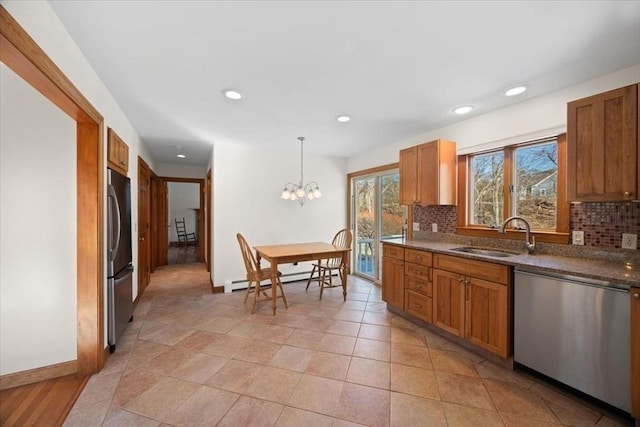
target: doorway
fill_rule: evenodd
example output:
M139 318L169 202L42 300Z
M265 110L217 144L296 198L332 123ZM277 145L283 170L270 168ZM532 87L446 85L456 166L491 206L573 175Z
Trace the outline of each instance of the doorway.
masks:
M167 257L169 265L192 263L198 262L199 247L204 236L199 226L202 210L200 204L200 187L197 183L187 182L167 182L167 188L168 232L168 239L169 243Z
M190 178L160 177L157 189L157 197L155 198L158 226L157 245L160 256L159 265L167 265L200 262L205 262L204 250L208 243L208 235L205 223L206 212L204 208L204 179ZM179 239L177 231L176 220L181 222L184 218L185 232L190 235L185 244Z
M351 179L351 223L355 234L353 252L354 256L353 269L355 274L379 281L381 277L381 246L380 241L401 238L403 227L406 223L406 207L399 204L399 175L398 168L393 168L356 176Z

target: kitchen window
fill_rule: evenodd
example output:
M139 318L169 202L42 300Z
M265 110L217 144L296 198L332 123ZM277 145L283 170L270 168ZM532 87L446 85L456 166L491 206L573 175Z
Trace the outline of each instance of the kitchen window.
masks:
M500 226L506 218L515 215L526 218L535 232L545 241L564 242L568 239L568 204L566 200L566 180L560 178L565 176L566 160L565 134L558 136L509 146L496 150L459 156L459 195L458 200L462 202L458 208L458 233L496 237L494 229ZM517 230L519 226L517 222L512 225Z

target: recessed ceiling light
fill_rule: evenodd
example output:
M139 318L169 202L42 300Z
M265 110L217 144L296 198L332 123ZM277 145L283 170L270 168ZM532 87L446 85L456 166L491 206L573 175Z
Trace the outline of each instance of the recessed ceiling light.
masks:
M182 154L178 154L177 157L180 158L186 158L186 155Z
M469 105L463 105L465 106L460 106L453 109L452 111L456 114L461 115L466 114L472 111L476 107Z
M519 86L508 89L504 93L504 95L509 96L513 96L518 95L525 92L527 89L527 87L525 86Z
M238 100L242 98L242 94L234 90L226 90L223 92L225 96L226 97L233 100Z
M341 115L337 117L336 120L343 123L349 122L351 119L351 117L347 115Z

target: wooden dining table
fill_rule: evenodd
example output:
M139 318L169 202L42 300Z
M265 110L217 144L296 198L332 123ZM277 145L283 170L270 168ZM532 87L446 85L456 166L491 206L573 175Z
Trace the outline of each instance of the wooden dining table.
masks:
M272 304L273 314L276 315L276 291L278 276L278 265L306 261L319 261L325 259L342 258L342 265L339 272L342 283L343 293L343 297L346 302L347 288L347 273L349 254L352 248L336 246L330 243L318 242L312 242L310 243L298 243L257 246L253 247L256 252L258 264L259 266L261 258L269 261L272 275L271 279L272 289Z

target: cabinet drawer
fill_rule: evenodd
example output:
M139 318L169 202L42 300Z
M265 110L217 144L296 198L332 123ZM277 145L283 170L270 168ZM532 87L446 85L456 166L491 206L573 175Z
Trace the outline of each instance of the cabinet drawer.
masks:
M407 278L406 283L406 288L413 291L432 298L432 284L429 280L429 282L413 278Z
M408 313L428 322L432 323L432 298L419 294L408 289L406 292L405 309Z
M466 276L479 278L499 283L505 285L509 284L509 267L504 265L493 263L458 257L439 254L434 254L433 261L434 268L445 270L461 274Z
M405 249L405 257L406 261L426 266L432 266L432 253L424 251L412 249Z
M408 262L405 262L405 275L429 282L431 279L431 268L421 265Z
M405 249L401 247L388 244L383 244L383 256L388 257L404 260Z

